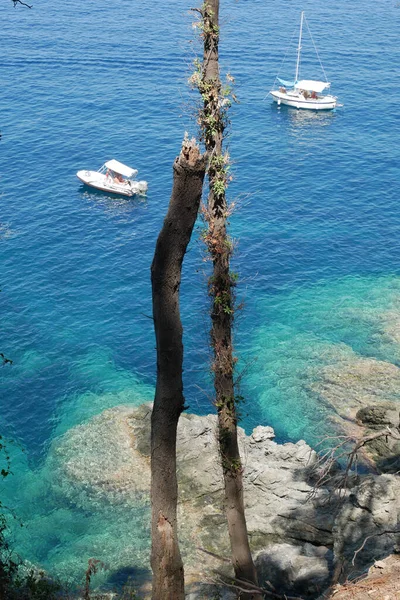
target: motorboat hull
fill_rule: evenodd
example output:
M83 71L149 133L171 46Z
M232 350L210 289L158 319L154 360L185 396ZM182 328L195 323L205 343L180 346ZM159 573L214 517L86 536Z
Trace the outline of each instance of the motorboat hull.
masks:
M331 110L337 107L337 98L330 95L322 96L316 99L311 98L305 98L302 94L294 92L293 94L276 91L271 91L270 93L274 101L279 105L286 105L297 109L316 110Z
M145 194L147 190L147 183L143 181L125 181L120 183L115 181L113 178L97 171L80 170L76 175L81 182L88 186L98 190L124 196L131 197L137 194Z

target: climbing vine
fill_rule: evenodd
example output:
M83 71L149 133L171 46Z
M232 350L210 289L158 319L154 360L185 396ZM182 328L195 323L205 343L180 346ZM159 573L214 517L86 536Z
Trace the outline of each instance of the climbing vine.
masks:
M203 60L196 58L193 64L193 71L189 79L190 86L199 92L201 102L197 110L197 122L200 133L200 140L204 143L208 156L209 197L207 205L202 205L202 216L206 226L202 233L202 238L206 246L208 255L214 266L213 272L208 281L208 292L212 302L211 313L213 324L211 338L214 354L212 369L216 378L232 379L237 358L233 354L231 338L235 309L235 296L234 292L238 279L238 274L231 271L229 267L235 244L227 232L228 220L234 208L234 203L228 204L226 197L227 187L232 180L230 156L227 150L222 150L223 139L230 124L228 110L237 99L233 91L234 77L228 72L223 85L220 78L218 65L210 63L216 60L219 41L219 27L216 23L215 15L209 2L204 2L199 9L193 9L200 15L200 19L193 24L204 44ZM235 393L221 393L217 391L215 402L218 412L224 411L236 425L237 419ZM224 468L237 472L233 458L230 465L227 460L223 460ZM230 334L220 337L215 331L219 326Z
M234 78L228 73L225 83L221 82L219 67L219 0L205 0L197 11L201 18L195 25L203 42L203 59L194 61L194 70L189 81L191 86L199 91L200 99L197 116L201 140L205 146L208 162L209 191L206 205L202 210L203 218L206 226L202 236L206 246L208 258L212 263L213 272L208 282L208 292L211 299L211 345L213 349L213 372L215 395L215 404L218 416L218 434L219 450L224 480L225 508L232 553L232 565L237 579L242 581L244 589L249 583L257 585L257 577L249 545L244 509L242 467L238 442L237 427L238 413L237 409L238 399L235 395L234 371L236 360L233 353L232 334L235 309L235 289L238 275L231 272L230 265L234 244L227 231L228 220L234 205L227 205L226 192L232 178L229 153L222 148L229 122L228 110L235 99L232 89ZM262 595L244 592L242 598L260 600Z

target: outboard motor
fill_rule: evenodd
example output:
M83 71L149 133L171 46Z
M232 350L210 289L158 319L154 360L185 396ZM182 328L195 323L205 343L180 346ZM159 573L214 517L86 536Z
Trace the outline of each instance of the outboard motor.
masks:
M148 187L148 183L145 181L139 181L135 182L137 183L139 193L144 194L147 192Z

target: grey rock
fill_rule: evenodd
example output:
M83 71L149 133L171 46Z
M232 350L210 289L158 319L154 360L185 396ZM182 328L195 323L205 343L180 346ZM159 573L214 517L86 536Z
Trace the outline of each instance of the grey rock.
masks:
M336 518L333 531L335 560L342 572L343 577L352 572L362 572L375 561L383 558L392 552L394 548L400 541L400 483L399 478L393 475L368 476L355 488L351 492Z
M369 406L364 407L357 412L356 417L363 424L371 429L381 429L387 426L398 428L400 423L400 408L398 404L387 402L386 404Z
M280 595L289 594L301 595L304 599L314 597L329 585L333 557L332 551L325 547L316 547L307 543L302 546L295 546L285 543L271 545L257 554L255 561L260 583L267 590L270 584Z
M253 431L250 438L249 442L250 444L255 443L255 444L264 442L264 441L275 438L275 433L272 427L268 426L257 426Z
M389 428L393 430L400 437L400 433L399 404L391 402L387 402L377 406L368 406L361 409L357 413L356 418L362 424L365 429L364 434L366 435ZM396 439L390 436L384 436L367 443L365 447L366 451L370 454L380 472L387 473L398 473L400 470L400 439Z

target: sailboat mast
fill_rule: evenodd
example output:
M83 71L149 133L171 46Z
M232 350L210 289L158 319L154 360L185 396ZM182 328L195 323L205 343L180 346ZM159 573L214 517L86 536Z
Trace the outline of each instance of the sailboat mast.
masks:
M300 31L299 35L299 39L297 55L296 69L295 78L295 84L298 80L299 71L300 59L301 50L302 34L304 16L304 13L302 10L301 14Z

